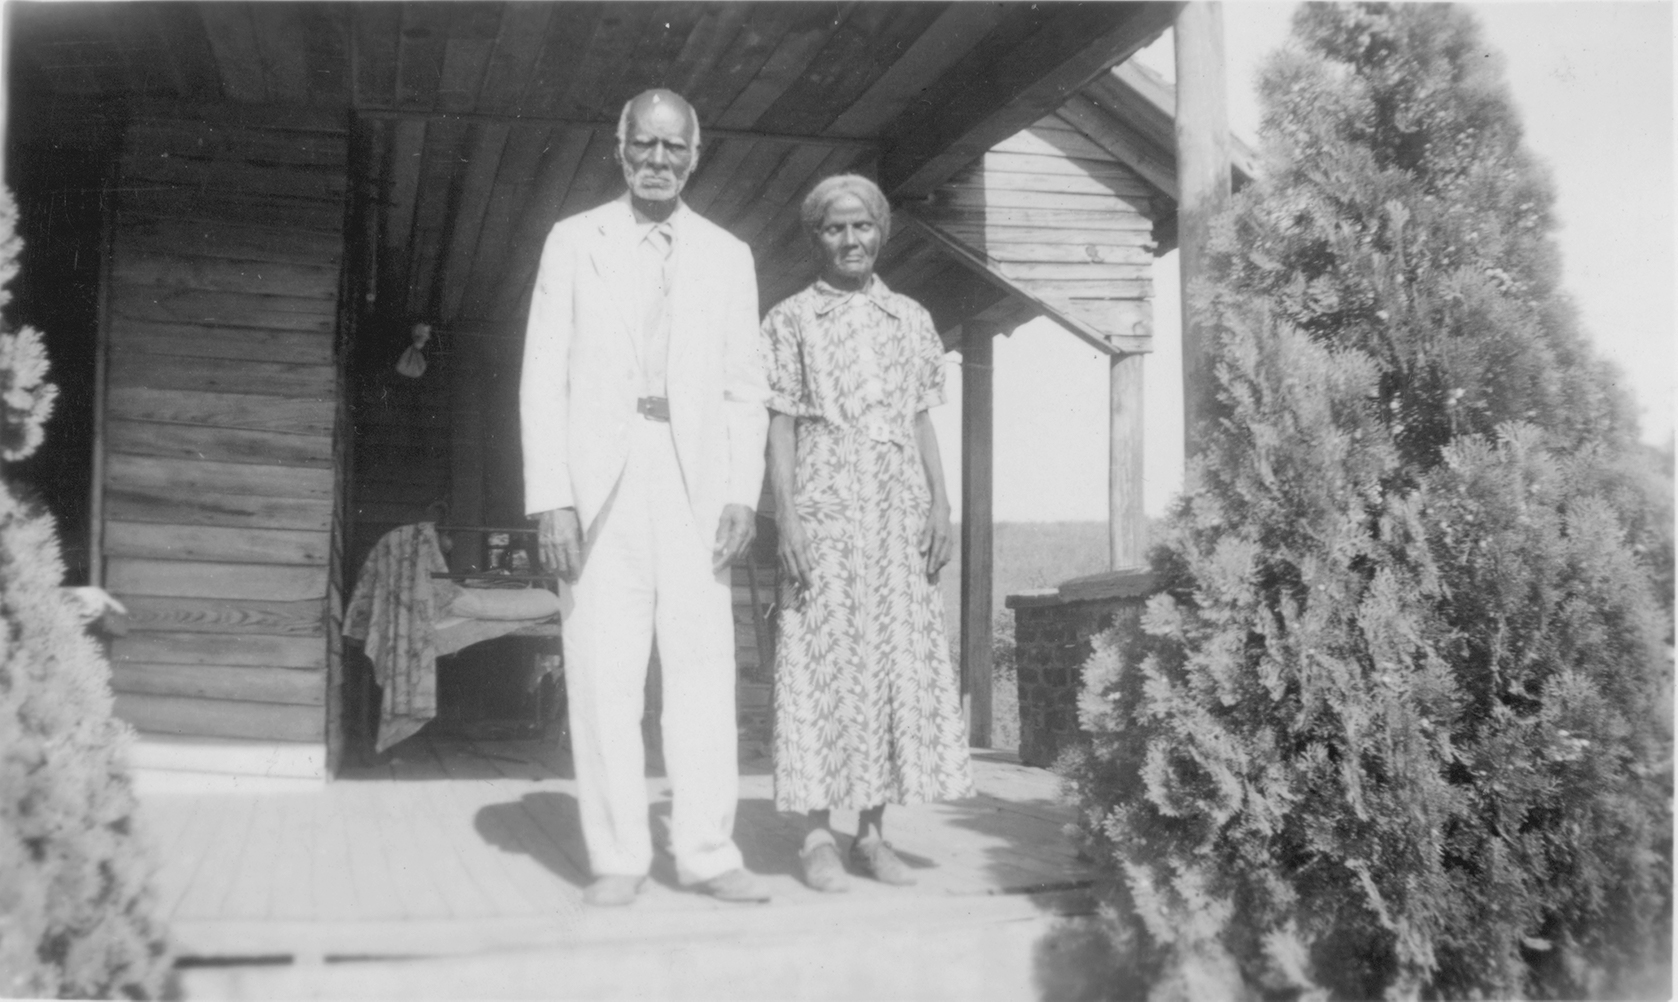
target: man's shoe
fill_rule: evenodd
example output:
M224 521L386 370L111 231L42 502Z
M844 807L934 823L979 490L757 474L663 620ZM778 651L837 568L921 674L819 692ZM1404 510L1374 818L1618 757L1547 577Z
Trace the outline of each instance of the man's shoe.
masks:
M811 837L799 854L805 882L811 888L824 893L837 893L849 890L849 881L836 845L831 835L821 832L826 838L818 839Z
M584 891L584 899L587 904L599 907L617 907L626 906L632 903L646 882L646 876L604 875L595 879Z
M883 883L899 886L914 885L916 879L909 867L892 849L888 843L877 837L866 839L853 840L850 852L851 863L858 871Z
M771 901L771 894L758 878L743 868L737 868L695 885L696 890L722 901L749 903L761 903Z

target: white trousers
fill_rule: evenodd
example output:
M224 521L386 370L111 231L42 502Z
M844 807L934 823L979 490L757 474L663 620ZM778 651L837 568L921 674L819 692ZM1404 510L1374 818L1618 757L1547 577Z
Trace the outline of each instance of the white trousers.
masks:
M661 661L663 691L662 744L673 797L669 845L682 883L705 881L743 864L732 837L738 794L734 645L729 572L712 573L712 550L717 526L696 526L667 422L632 419L631 448L620 482L585 539L583 569L571 592L575 604L563 631L570 724L582 829L595 875L646 875L652 856L641 722L645 681L655 632Z

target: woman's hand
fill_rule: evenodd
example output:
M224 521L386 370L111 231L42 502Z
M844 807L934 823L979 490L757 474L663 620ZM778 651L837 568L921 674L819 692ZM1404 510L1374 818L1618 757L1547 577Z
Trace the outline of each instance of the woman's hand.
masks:
M782 574L802 588L808 588L813 581L813 563L808 539L796 514L788 508L784 508L777 514L778 556Z
M937 582L941 569L951 560L953 545L949 504L934 501L920 534L918 548L925 561L926 572L930 581Z

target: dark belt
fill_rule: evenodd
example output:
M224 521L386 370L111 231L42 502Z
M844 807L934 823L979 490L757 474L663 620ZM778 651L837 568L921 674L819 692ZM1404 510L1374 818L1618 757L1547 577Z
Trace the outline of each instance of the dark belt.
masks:
M668 399L664 397L643 397L638 399L637 404L638 412L651 420L669 422L670 416Z

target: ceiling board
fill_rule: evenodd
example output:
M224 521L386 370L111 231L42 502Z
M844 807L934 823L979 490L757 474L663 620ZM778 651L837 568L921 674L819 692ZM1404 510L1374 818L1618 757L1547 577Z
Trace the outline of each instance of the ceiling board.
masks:
M202 4L198 7L207 38L219 68L223 93L231 100L249 102L266 102L268 97L261 52L257 42L248 4L218 2Z
M547 35L534 69L527 82L516 108L517 113L533 115L559 115L604 10L605 4L590 2L555 4L547 26Z
M477 107L479 96L500 32L504 8L496 4L476 2L450 4L450 16L439 74L436 108L445 111L472 111Z
M811 3L803 16L783 31L777 43L758 71L714 122L721 128L747 129L793 85L825 44L833 30L845 15L842 9L826 4Z
M401 3L402 13L397 61L396 102L398 107L429 110L437 107L444 51L448 41L452 3L444 3L437 0Z
M546 2L512 2L502 6L497 33L474 104L476 110L484 112L505 112L516 108L542 51L554 4Z
M400 3L351 3L351 85L356 105L363 107L393 107L396 103L398 60L403 9Z
M868 89L943 13L943 5L932 3L893 4L865 3L852 7L805 70L751 125L764 131L817 135Z

